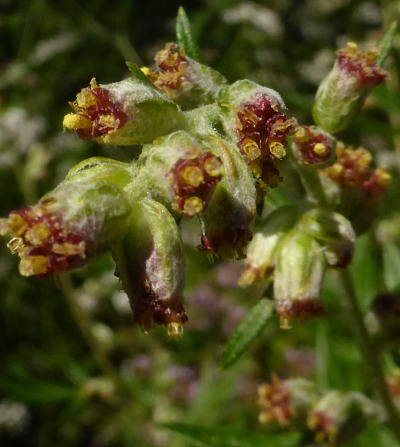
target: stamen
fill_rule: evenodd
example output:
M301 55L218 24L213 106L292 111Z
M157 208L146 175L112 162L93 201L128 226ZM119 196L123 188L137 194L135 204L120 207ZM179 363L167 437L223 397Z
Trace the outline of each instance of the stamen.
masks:
M174 322L167 324L167 334L169 337L176 338L181 338L183 335L183 325L180 323Z
M22 276L42 275L46 274L48 269L47 266L47 258L44 256L28 256L21 259L19 266L19 271Z
M249 159L250 161L254 161L255 160L261 156L261 151L259 147L255 141L250 138L246 138L243 142L241 146L241 147L243 151Z
M63 125L64 128L69 130L86 129L90 129L92 126L92 122L87 118L81 115L73 113L70 113L64 116Z
M278 142L271 142L269 145L269 149L272 155L279 159L283 159L286 155L286 151L284 146L282 143Z
M185 201L183 209L183 212L190 217L195 215L203 211L203 204L202 200L198 197L194 196L187 199Z
M204 163L204 168L207 174L213 177L216 177L221 175L222 171L222 163L215 157L209 157Z
M204 177L202 172L200 168L195 166L188 166L183 169L183 170L180 175L181 179L187 184L194 187L198 187L204 180Z
M324 144L319 142L314 145L313 150L314 153L320 156L323 156L327 154L329 150L327 146Z

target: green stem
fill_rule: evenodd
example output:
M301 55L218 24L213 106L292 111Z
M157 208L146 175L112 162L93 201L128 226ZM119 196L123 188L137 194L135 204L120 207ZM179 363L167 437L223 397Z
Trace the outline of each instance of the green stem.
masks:
M351 311L358 338L359 345L369 369L373 387L379 396L388 418L387 423L400 443L400 421L398 413L389 393L380 359L379 354L368 330L364 322L364 318L357 299L352 279L349 270L345 269L340 272L340 281L345 292L344 299Z
M119 375L109 360L107 354L100 344L94 339L91 329L91 324L90 320L83 310L79 306L76 300L73 286L69 274L63 274L56 277L59 281L60 288L64 295L69 306L74 319L77 324L95 359L102 373L110 378L115 382L119 383Z
M318 171L308 168L303 167L296 163L296 168L298 172L309 199L312 203L324 207L329 207L329 203L326 197L325 193Z

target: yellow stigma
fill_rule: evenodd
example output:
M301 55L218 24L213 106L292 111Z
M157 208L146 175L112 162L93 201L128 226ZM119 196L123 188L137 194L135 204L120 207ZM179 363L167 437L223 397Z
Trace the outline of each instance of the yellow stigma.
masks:
M115 119L114 115L110 114L106 115L101 115L99 118L99 124L105 127L110 127L108 128L114 129L118 128L119 122L119 120Z
M22 276L42 275L46 273L48 269L47 268L47 258L44 256L25 256L21 261L19 265L19 271Z
M204 168L208 175L215 177L221 175L222 171L222 163L215 157L209 157L204 163Z
M269 145L269 149L272 155L279 159L283 159L286 155L286 151L285 148L282 143L278 142L271 142Z
M76 98L76 105L80 108L88 108L97 104L97 99L95 95L87 88L84 89L82 89L80 93L79 92Z
M91 121L87 118L83 116L76 114L72 113L70 113L64 116L63 125L64 128L70 130L85 129L89 129L93 126L92 125Z
M249 138L246 138L241 145L241 147L243 151L249 159L250 161L254 161L255 160L261 156L261 151L257 143L253 140Z
M26 221L18 214L11 214L8 220L8 227L11 232L16 236L20 236L21 235L26 231L27 227Z
M185 200L183 209L184 213L191 217L203 211L203 204L202 200L198 197L194 196L189 198Z
M17 254L23 251L23 250L25 246L23 241L22 238L16 237L14 237L8 242L7 247L10 251L13 254Z
M180 174L181 179L187 184L193 187L198 187L204 181L204 177L202 171L199 167L193 166L186 166Z
M327 154L329 150L327 146L324 144L319 142L314 145L313 150L314 153L319 156L323 156Z
M174 322L167 324L167 334L169 337L178 338L182 337L183 333L183 325L180 323Z
M35 225L32 228L27 231L25 237L28 242L35 246L38 246L45 242L50 237L51 233L51 232L45 223L39 223Z

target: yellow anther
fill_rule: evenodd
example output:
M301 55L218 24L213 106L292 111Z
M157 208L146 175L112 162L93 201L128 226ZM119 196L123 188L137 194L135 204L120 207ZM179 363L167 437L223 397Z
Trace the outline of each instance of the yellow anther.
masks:
M290 321L291 320L287 317L281 316L280 319L280 328L286 330L288 330L292 328Z
M183 212L187 215L191 217L203 211L203 204L202 200L198 197L194 196L187 199L186 199L184 203Z
M101 115L99 118L99 124L105 127L110 127L108 128L114 129L118 128L119 123L119 119L115 119L114 115L110 114L107 115Z
M261 151L257 143L253 140L249 138L247 138L242 142L241 147L243 151L250 161L254 161L255 160L261 156Z
M25 220L18 214L11 214L8 220L8 227L11 232L16 236L20 236L25 232L27 228L27 224Z
M86 129L90 129L92 126L92 122L87 118L78 114L70 113L64 116L63 125L64 128L69 130Z
M10 228L8 222L8 218L0 218L0 235L3 236L9 233L10 232Z
M169 337L178 338L182 337L183 333L183 325L180 323L174 322L167 324L167 334Z
M262 176L262 168L259 162L257 161L250 163L250 167L254 175L258 178Z
M324 144L319 142L315 144L313 148L313 151L316 155L321 156L327 155L327 154L329 151L328 147Z
M294 135L295 140L296 140L301 143L307 142L309 139L309 135L307 131L304 127L299 127L296 131Z
M76 98L76 105L80 108L88 108L97 104L97 99L95 95L87 88L84 89L82 89L80 93L79 92Z
M62 244L56 243L52 246L52 249L53 253L62 255L67 256L79 255L83 256L85 252L85 242L81 241L79 244L63 243Z
M48 269L47 264L47 258L44 256L27 256L22 259L19 265L19 271L22 276L42 275L47 273Z
M354 51L358 49L358 45L354 42L350 41L352 42L347 42L347 48L352 51Z
M286 151L285 148L282 143L278 142L271 142L269 145L269 149L272 155L279 159L283 159L286 155Z
M22 238L16 237L14 237L8 242L7 247L9 249L12 254L17 254L21 252L25 246L23 241Z
M222 174L222 163L215 157L209 157L204 163L204 169L207 173L209 175L213 177L216 177Z
M30 242L33 246L38 246L45 242L50 237L51 233L51 232L45 223L39 223L35 225L32 228L27 231L25 236L26 240Z
M188 166L184 168L180 174L181 179L188 185L192 186L193 187L198 187L204 180L203 172L202 171L199 167L195 166Z
M370 152L365 151L359 158L358 160L358 164L363 167L368 167L370 164L372 160L372 156Z
M378 184L385 187L389 185L391 179L391 175L387 172L381 168L378 168L377 172L378 178Z
M257 124L259 120L259 118L255 112L249 109L245 109L241 112L243 117L250 122L254 124Z
M252 284L256 281L257 277L256 271L253 269L249 267L242 274L238 281L238 285L242 288L248 287L248 286Z
M141 67L140 69L144 75L145 74L147 76L149 75L151 71L149 67L145 66Z
M337 163L336 163L329 169L331 175L336 178L340 176L342 173L344 169L344 168L341 164Z
M97 88L98 86L96 79L93 77L90 82L90 88L93 89Z

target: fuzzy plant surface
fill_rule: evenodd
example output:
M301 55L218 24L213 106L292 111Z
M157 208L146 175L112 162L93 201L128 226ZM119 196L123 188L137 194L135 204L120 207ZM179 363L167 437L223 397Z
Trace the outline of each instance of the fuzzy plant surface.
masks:
M61 182L34 205L12 211L0 221L0 234L10 236L7 245L11 253L19 257L19 271L22 276L45 277L85 266L102 253L111 252L115 265L115 275L130 304L135 322L146 332L158 325L164 326L170 337L183 337L185 323L191 317L190 302L184 298L186 275L186 252L181 229L185 221L197 222L197 241L194 245L206 259L241 260L244 265L238 279L239 286L263 297L243 319L229 341L222 357L222 370L232 365L271 321L278 320L282 330L326 314L322 291L326 271L336 269L348 296L347 305L354 316L361 347L377 385L377 401L356 391L322 390L311 381L299 378L282 380L273 375L272 383L259 386L260 422L303 432L303 440L331 446L341 445L355 438L371 419L388 425L400 440L399 418L393 397L399 394L398 377L391 378L387 387L376 349L359 307L347 268L352 261L356 240L370 228L377 216L381 199L390 183L390 175L384 166L376 166L369 150L342 142L336 135L352 124L369 93L390 76L382 66L389 49L395 28L391 28L376 47L363 51L353 41L338 51L333 68L318 88L313 107L314 123L302 123L290 114L279 92L248 79L229 83L221 73L202 63L185 12L180 8L177 21L177 43L168 43L156 54L153 66L144 68L127 61L130 77L105 85L93 77L69 104L71 109L63 118L63 128L78 138L113 147L141 146L140 154L128 163L102 157L91 157L73 167ZM283 206L265 206L272 191L284 181L299 178L300 200ZM184 426L170 425L165 427L185 434ZM284 175L280 166L286 158L290 161Z

